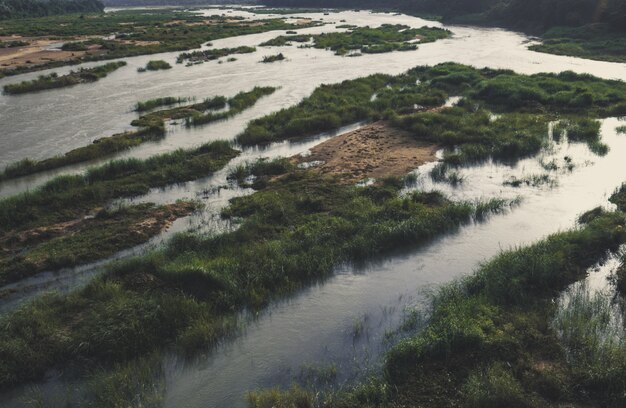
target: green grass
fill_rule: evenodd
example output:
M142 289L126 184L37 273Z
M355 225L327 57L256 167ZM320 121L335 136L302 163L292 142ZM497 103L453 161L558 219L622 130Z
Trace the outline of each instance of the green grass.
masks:
M258 100L265 96L273 94L278 89L274 87L261 87L257 86L250 91L242 91L227 100L227 104L229 108L227 111L217 113L209 112L205 114L193 115L186 119L186 126L199 126L216 121L227 119L234 116L255 105Z
M58 168L101 158L136 146L147 141L163 139L165 132L164 127L149 127L135 131L122 133L107 137L96 139L92 144L74 149L61 156L57 156L37 161L26 159L10 164L5 167L4 171L0 173L0 180L4 180L16 178Z
M145 101L137 102L135 107L135 111L139 112L143 112L151 110L160 107L181 104L189 101L192 99L185 97L161 97Z
M362 27L350 27L349 31L337 33L326 33L315 35L294 35L280 36L262 43L261 46L284 46L289 45L293 42L305 43L312 40L312 47L320 49L328 49L334 51L336 55L344 55L355 52L366 53L383 53L395 51L405 51L416 50L419 44L433 42L451 36L451 32L440 28L424 27L415 29L402 25L384 24L378 28ZM412 42L418 38L419 42Z
M128 64L123 61L118 61L99 66L92 68L83 68L77 71L72 71L68 74L60 76L54 73L40 77L34 80L29 80L14 84L5 85L3 89L5 94L21 94L71 86L83 83L88 83L97 81L105 77L110 73Z
M0 255L0 285L17 281L40 272L74 266L106 258L120 251L143 243L157 234L176 218L190 214L198 206L194 203L181 202L170 206L158 206L151 204L140 204L113 210L100 210L90 219L67 228L66 232L60 232L52 228L40 234L33 234L30 239L14 248L9 244L7 250Z
M535 51L559 55L563 55L596 60L615 62L626 62L626 40L622 32L611 29L608 25L598 24L589 26L575 27L559 27L553 28L548 31L542 36L543 40L541 44L531 46L530 49Z
M208 175L224 166L227 162L238 154L228 143L219 141L207 144L192 150L180 150L143 160L135 159L127 159L111 161L104 165L89 169L85 175L60 176L34 190L0 200L0 232L5 234L12 230L31 228L65 221L76 218L95 207L104 205L113 198L130 197L147 193L150 188L161 187L174 183L187 181Z
M594 403L600 406L623 406L624 375L623 340L616 343L598 337L599 329L605 330L609 311L606 297L590 298L577 294L566 308L557 308L552 300L571 284L585 277L587 269L626 242L626 215L621 212L598 212L579 228L555 234L533 245L506 251L479 267L475 273L457 282L445 286L434 296L432 312L427 326L419 333L393 347L386 357L384 380L373 389L358 385L353 391L332 396L331 407L380 406L372 402L384 400L391 406L411 406L528 407L559 407L573 403L584 404ZM623 194L617 193L612 200L618 200ZM556 314L556 326L551 324Z
M303 28L280 19L263 20L259 22L239 20L229 16L215 16L203 17L195 13L171 9L167 10L125 10L108 13L96 14L54 16L0 21L0 35L44 36L70 41L64 46L65 50L76 51L87 50L84 55L78 55L67 61L54 61L42 64L30 64L17 68L7 68L0 70L0 75L14 75L31 71L90 61L120 58L141 55L187 50L201 47L204 43L217 39L276 30L285 30ZM86 40L74 40L80 36L104 36L115 35L115 39L93 38ZM89 46L95 46L98 50L88 50ZM211 24L204 24L209 19ZM133 41L146 43L133 43Z
M366 259L399 247L418 245L470 221L478 209L473 203L454 203L435 193L414 193L404 197L398 196L403 183L389 181L384 184L366 187L343 186L307 171L294 170L280 176L254 195L234 199L222 216L240 221L240 227L233 232L215 236L178 235L162 250L119 264L83 289L66 296L53 296L42 298L3 318L1 325L8 328L0 334L0 385L5 387L39 377L50 367L72 367L83 371L95 366L121 364L164 347L172 347L186 354L213 343L230 331L233 313L245 307L254 309L331 274L336 266L349 261ZM263 164L259 174L277 172Z
M172 67L170 64L165 61L161 60L152 60L147 63L145 67L141 68L138 68L138 72L152 71L165 70L171 69Z
M296 42L303 43L308 42L312 39L312 35L300 34L302 35L292 34L294 35L279 36L267 41L260 44L260 46L282 46L291 45L291 42Z
M189 60L189 64L201 63L214 60L234 54L241 54L252 53L256 51L256 47L245 46L241 46L236 48L231 48L211 49L200 51L196 51L185 53L181 53L177 58L177 63L182 63Z
M142 128L136 131L127 132L94 140L92 144L74 149L63 155L37 161L26 159L8 165L0 175L0 181L24 176L105 157L136 146L145 142L162 139L166 135L165 120L185 119L186 126L199 126L216 121L230 118L253 106L259 99L274 92L276 88L270 87L256 87L252 90L247 92L241 92L230 98L219 96L205 99L201 102L147 113L132 121L131 125ZM156 99L138 103L136 108L137 112L143 112L157 107L180 103L189 99L172 97ZM223 112L206 112L222 109L228 106L231 108Z
M559 116L576 117L590 121L597 117L618 116L626 113L626 84L620 81L604 80L588 75L580 75L570 72L554 74L519 75L507 70L477 69L453 63L446 63L431 67L417 67L399 76L376 75L319 87L299 104L252 121L236 139L244 146L292 139L331 130L360 121L390 119L398 126L409 129L415 127L416 137L425 137L445 143L457 140L467 144L468 155L480 156L492 150L504 156L509 149L513 156L516 151L532 153L542 144L537 137L537 131L547 126L547 122ZM448 96L463 96L457 108L434 112L416 112L415 105L430 108L442 105ZM475 127L489 131L491 136L503 130L505 134L494 139L486 136L481 140L488 140L491 145L483 153L479 152L481 138ZM491 121L490 112L510 114L506 119ZM429 129L430 125L446 131L435 134ZM470 136L463 135L467 131L471 132Z
M259 62L266 63L270 63L278 61L282 61L285 60L284 54L280 53L279 54L267 56L262 57L264 58Z

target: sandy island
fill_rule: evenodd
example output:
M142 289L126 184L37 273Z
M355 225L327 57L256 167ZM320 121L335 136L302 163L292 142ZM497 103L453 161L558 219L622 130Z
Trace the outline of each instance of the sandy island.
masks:
M422 164L436 160L437 145L416 141L408 132L392 127L389 123L380 121L370 124L356 130L335 137L312 148L310 156L295 156L294 161L298 163L322 162L311 169L320 173L337 175L343 183L353 183L370 178L379 179L391 176L402 177Z

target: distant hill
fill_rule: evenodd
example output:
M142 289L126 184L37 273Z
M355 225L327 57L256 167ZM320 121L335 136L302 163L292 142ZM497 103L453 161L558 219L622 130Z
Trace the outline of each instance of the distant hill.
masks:
M28 17L38 17L50 15L74 13L101 12L105 6L98 0L0 0L0 19L4 19Z

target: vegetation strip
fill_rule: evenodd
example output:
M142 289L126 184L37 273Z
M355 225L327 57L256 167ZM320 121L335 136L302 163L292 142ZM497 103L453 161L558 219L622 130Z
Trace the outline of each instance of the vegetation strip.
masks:
M550 122L563 117L559 126L566 130L571 141L584 141L597 153L605 153L607 148L599 140L599 125L595 118L626 114L626 84L573 73L521 75L506 70L478 69L447 62L431 68L419 67L399 76L376 75L319 87L299 104L252 121L236 140L244 146L293 139L333 129L360 121L374 121L385 117L395 127L408 131L417 141L434 143L446 148L445 161L452 166L483 159L490 156L502 160L536 154L545 142ZM446 108L441 107L450 96L463 96L457 106Z
M624 52L626 48L626 38L623 32L616 30L605 24L595 24L576 28L560 27L551 29L542 35L542 40L541 44L531 45L529 49L541 52L559 55L564 55L596 60L624 63L626 59Z
M54 73L36 78L38 79L25 81L18 83L5 85L3 89L5 94L20 94L71 86L83 83L95 82L105 77L112 72L128 64L123 61L118 61L99 66L92 68L82 68L77 71L72 71L68 74L60 76Z
M0 258L5 268L0 269L0 283L17 280L36 273L48 267L58 267L74 265L84 259L98 259L103 252L97 246L93 248L93 240L85 238L96 232L130 227L122 219L117 226L105 221L99 222L98 214L103 214L105 220L108 213L100 210L113 199L134 196L147 193L149 189L205 177L220 169L239 153L226 142L214 142L192 150L180 150L143 160L131 159L112 161L102 166L89 169L85 175L65 176L57 177L36 190L0 200L0 242L4 243ZM147 220L150 215L159 212L160 224L174 215L188 213L191 207L151 208L131 207L120 214L127 216L127 221L140 216ZM123 240L111 233L108 238L115 241L108 248L125 248L137 241L128 236ZM83 236L77 234L64 240L66 235L72 235L74 226L79 224L87 229ZM95 216L96 221L83 223L77 221L86 217L91 218ZM97 250L92 254L87 256L88 248ZM61 240L53 231L61 231ZM160 230L154 227L152 236ZM82 253L79 257L71 254ZM57 252L49 250L54 247Z
M256 87L252 90L247 92L241 92L230 98L219 96L208 98L199 103L148 113L133 121L131 125L142 128L136 131L126 132L103 138L97 139L90 145L73 149L63 155L37 161L27 159L8 165L0 175L0 181L24 176L104 157L131 148L148 141L161 139L166 135L165 120L184 119L187 126L198 126L232 117L251 107L262 97L273 93L276 88L270 87ZM142 112L157 107L180 103L189 100L184 98L160 98L137 104L136 110ZM229 106L227 111L217 113L205 112L222 109Z
M136 70L139 72L154 71L171 69L172 67L170 64L165 61L161 60L152 60L147 63L145 67L141 67Z
M70 366L82 371L101 364L124 363L164 346L171 346L188 353L211 344L224 335L234 313L244 307L259 308L273 298L292 292L309 282L329 275L342 262L362 259L403 246L412 246L425 242L462 224L501 208L505 204L498 201L478 204L454 203L436 193L415 193L402 198L398 194L404 184L396 178L375 186L363 187L341 186L331 179L273 164L253 167L258 177L271 177L264 188L251 196L235 199L223 213L223 217L244 217L237 231L213 237L204 237L187 234L178 235L164 249L118 265L83 289L67 296L54 295L40 299L3 318L0 324L8 329L0 333L0 384L5 387L41 377L48 368ZM73 312L80 309L79 319ZM64 331L63 341L57 334Z
M51 38L65 42L61 50L49 61L50 55L34 47L26 58L16 56L14 60L7 60L8 66L0 70L0 75L16 75L21 73L90 61L112 59L200 48L203 44L217 39L276 30L290 30L316 25L312 22L305 25L290 24L281 19L268 19L255 21L229 16L202 16L196 13L172 9L130 9L98 14L53 16L0 21L0 36L19 36L46 40Z
M256 47L245 46L241 46L236 48L230 48L212 49L182 53L177 58L177 63L182 63L186 61L189 61L187 65L192 65L214 60L234 54L241 54L252 53L256 51Z
M565 405L620 406L624 405L624 374L626 367L623 343L598 343L598 338L561 337L552 324L557 308L554 299L571 284L584 278L589 268L626 242L626 216L621 205L617 211L611 212L596 209L580 218L586 220L579 228L555 234L533 245L504 252L483 265L472 275L439 289L432 299L433 308L425 328L392 348L387 355L382 377L368 380L348 391L315 395L298 387L287 391L269 390L250 393L250 407L279 406L320 406L341 408L370 406L497 407L560 407ZM580 336L582 324L592 329L594 322L568 320L555 323L570 327L569 335ZM573 313L590 313L594 304L583 301ZM623 203L626 187L622 187L610 200Z
M261 44L261 46L279 46L290 45L291 41L305 43L312 40L312 47L320 49L328 49L334 51L336 55L345 55L358 51L362 53L382 53L396 51L407 51L416 50L419 44L427 43L450 37L452 33L448 30L434 27L411 28L404 25L396 25L384 24L378 28L362 27L353 28L346 32L330 33L324 33L316 35L296 35L280 36Z
M196 209L197 204L190 202L180 202L172 205L157 206L153 204L142 204L125 207L115 210L98 209L96 213L85 218L8 234L0 237L0 271L0 285L45 271L74 266L106 258L124 249L133 247L145 242L165 229L177 218L188 215Z

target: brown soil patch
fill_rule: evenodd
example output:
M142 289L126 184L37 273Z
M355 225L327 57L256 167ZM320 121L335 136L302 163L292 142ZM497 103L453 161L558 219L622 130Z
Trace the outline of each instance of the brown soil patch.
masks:
M336 137L318 145L311 149L311 155L306 157L297 156L293 159L299 163L319 161L324 163L312 168L323 174L337 175L344 183L354 183L368 178L379 179L391 176L403 176L424 163L437 160L435 156L438 146L417 141L407 132L393 127L388 122L376 122Z
M0 238L0 255L19 252L25 248L45 242L58 237L73 235L85 229L100 225L129 222L122 216L101 220L95 217L103 209L95 208L83 217L65 222L53 224L26 230L10 232ZM138 219L127 227L130 234L136 238L147 239L168 228L177 218L188 215L194 211L195 207L192 203L182 201L177 203L154 208L143 217Z
M46 63L52 61L62 61L76 59L81 57L86 53L83 51L75 51L45 50L50 45L59 41L39 38L27 38L11 37L11 39L19 39L30 43L26 46L0 49L0 66L13 68L28 65L34 65Z
M120 43L138 46L144 46L159 45L162 43L159 41L149 41L129 40L115 40L115 41Z

